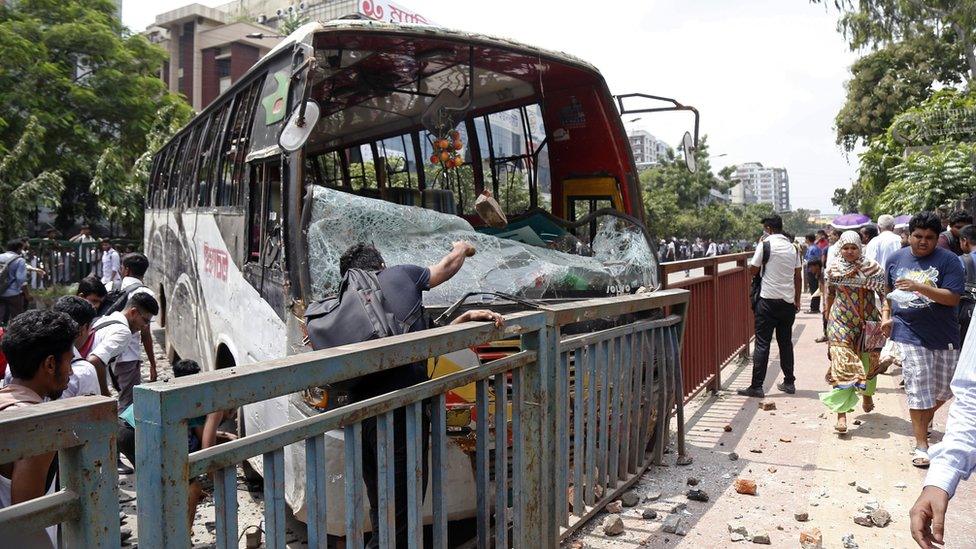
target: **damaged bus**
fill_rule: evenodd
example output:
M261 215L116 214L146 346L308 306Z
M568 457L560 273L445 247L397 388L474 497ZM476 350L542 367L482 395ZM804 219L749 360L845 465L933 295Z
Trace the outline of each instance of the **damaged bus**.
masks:
M683 148L691 169L698 124L697 111L673 100L640 94L613 97L598 69L575 57L492 37L424 26L394 25L359 19L307 24L289 36L179 132L154 157L147 198L145 245L151 265L146 281L159 295L168 356L195 359L206 369L240 366L307 351L302 324L306 305L337 290L339 256L355 242L373 242L389 264L432 264L450 250L452 240L468 240L478 249L458 275L424 296L430 320L466 297L469 305L512 311L526 304L609 296L658 288L658 257L646 228L636 166L620 115L639 112L686 111L694 116L694 136L686 132ZM471 517L475 510L471 462L474 391L457 390L448 397L448 424L456 444L449 445L448 503L452 519ZM341 393L324 388L246 406L239 415L239 430L252 433L283 425L344 403ZM430 359L429 374L439 376L512 352L510 341ZM304 515L304 447L295 444L286 451L286 498L300 520ZM342 432L328 433L327 468L342 472ZM476 203L489 193L501 208L501 219L484 220ZM330 514L329 534L343 535L342 510ZM665 101L666 105L631 110L623 103L635 100ZM329 501L342 505L342 482L329 482Z

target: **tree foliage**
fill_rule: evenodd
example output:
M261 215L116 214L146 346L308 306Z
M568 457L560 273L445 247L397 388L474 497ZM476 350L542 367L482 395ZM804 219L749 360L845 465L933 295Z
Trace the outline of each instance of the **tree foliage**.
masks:
M157 113L166 105L188 114L190 109L181 98L169 93L157 75L167 54L138 35L131 35L115 17L116 4L108 0L21 0L0 7L0 151L12 150L25 135L31 135L34 150L21 181L35 180L43 174L49 183L53 181L51 174L58 174L64 186L58 193L43 192L41 196L59 195L50 205L58 205L58 226L64 231L79 215L95 221L101 209L126 208L141 209L141 199L134 203L131 197L105 193L96 198L89 190L98 165L103 164L103 175L108 174L109 160L131 166L149 147L148 135L157 121ZM117 160L102 157L108 150ZM33 123L39 130L28 131Z
M731 179L732 170L723 168L718 177L712 172L708 157L707 138L703 138L695 153L699 170L693 174L686 169L683 159L669 158L641 173L640 179L643 190L645 211L649 232L657 238L694 238L698 237L715 240L754 240L760 230L760 219L773 213L772 205L765 204L739 206L717 203L708 203L710 189L716 189L725 192L734 183Z
M837 28L847 39L852 50L872 50L851 67L852 77L847 84L847 99L836 119L837 141L850 151L859 141L865 143L884 132L897 114L925 99L940 86L967 83L976 77L976 54L973 47L976 34L976 2L955 0L810 0L814 3L833 5L841 14Z
M884 213L905 214L934 208L970 194L976 189L976 181L973 164L976 159L973 142L976 137L976 93L962 93L952 89L943 89L918 106L908 109L896 117L883 134L870 140L867 148L860 156L859 177L850 191L842 194L846 198L845 210L853 211L858 210L871 215Z
M6 150L0 143L0 224L0 241L5 242L10 239L23 234L24 228L31 212L37 206L55 204L63 188L63 180L58 172L39 169L40 144L43 140L44 131L35 117L31 117L11 150Z

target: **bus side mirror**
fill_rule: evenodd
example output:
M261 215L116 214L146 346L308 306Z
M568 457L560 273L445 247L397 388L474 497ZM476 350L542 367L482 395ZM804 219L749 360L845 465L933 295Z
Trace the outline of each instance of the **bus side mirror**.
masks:
M693 138L690 133L686 131L683 137L682 146L685 164L690 173L697 173L697 161L695 156L696 146Z
M312 101L306 101L303 105L294 111L280 133L278 142L281 149L289 153L292 153L302 148L307 141L320 117L320 110L316 102Z

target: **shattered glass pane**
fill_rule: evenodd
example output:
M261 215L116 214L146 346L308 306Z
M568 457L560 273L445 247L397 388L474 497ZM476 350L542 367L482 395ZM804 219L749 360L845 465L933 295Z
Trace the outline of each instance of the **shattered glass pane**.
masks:
M328 188L315 187L307 238L313 299L321 299L335 291L340 281L338 268L340 255L353 244L369 241L380 251L388 265L411 264L426 266L435 264L450 250L454 241L466 240L476 247L477 254L469 258L456 276L425 294L425 305L448 305L471 291L503 292L529 298L573 297L585 293L602 295L632 292L641 286L652 288L657 287L657 261L640 229L614 216L601 216L598 221L598 231L591 250L567 233L550 239L552 249L477 232L464 218L431 210L362 197Z

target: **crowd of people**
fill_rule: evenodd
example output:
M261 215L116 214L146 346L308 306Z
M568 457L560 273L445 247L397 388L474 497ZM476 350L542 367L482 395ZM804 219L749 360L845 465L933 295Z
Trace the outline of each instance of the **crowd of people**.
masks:
M717 241L698 237L692 240L671 237L670 239L662 239L658 244L658 251L662 262L668 262L712 257L746 250L749 243L745 241Z
M976 297L976 227L969 213L960 210L944 218L932 212L919 212L904 226L897 226L892 215L881 215L876 225L826 230L806 236L804 245L798 245L782 233L782 219L775 215L763 220L764 234L750 264L758 291L753 301L756 338L751 384L737 393L747 397L763 397L772 336L776 336L784 379L776 388L787 394L796 393L792 328L800 306L803 287L811 294L809 313L822 314L824 333L817 341L827 343L825 381L830 389L820 394L820 401L836 416L835 431L847 433L847 416L860 402L863 412L872 412L878 375L900 365L914 438L910 464L929 469L923 491L911 513L913 535L921 547L929 548L942 543L945 511L958 483L976 470L976 335L967 337ZM935 412L955 395L942 443L929 447L930 431Z
M22 239L8 242L7 253L0 257L4 267L0 275L0 286L4 289L0 333L0 412L35 405L46 401L93 395L115 396L119 401L120 418L131 418L132 389L143 381L141 371L143 350L149 362L149 381L156 381L157 373L150 323L159 312L159 305L154 294L142 281L149 266L148 258L140 253L128 253L116 261L118 265L105 270L109 277L88 276L79 282L74 295L62 296L48 310L26 309L28 295ZM0 508L30 500L52 491L56 483L56 453L47 453L0 466ZM28 547L56 546L55 528L46 532L26 532L24 540ZM119 473L132 473L131 467L119 460ZM106 242L102 248L114 252L110 243Z

